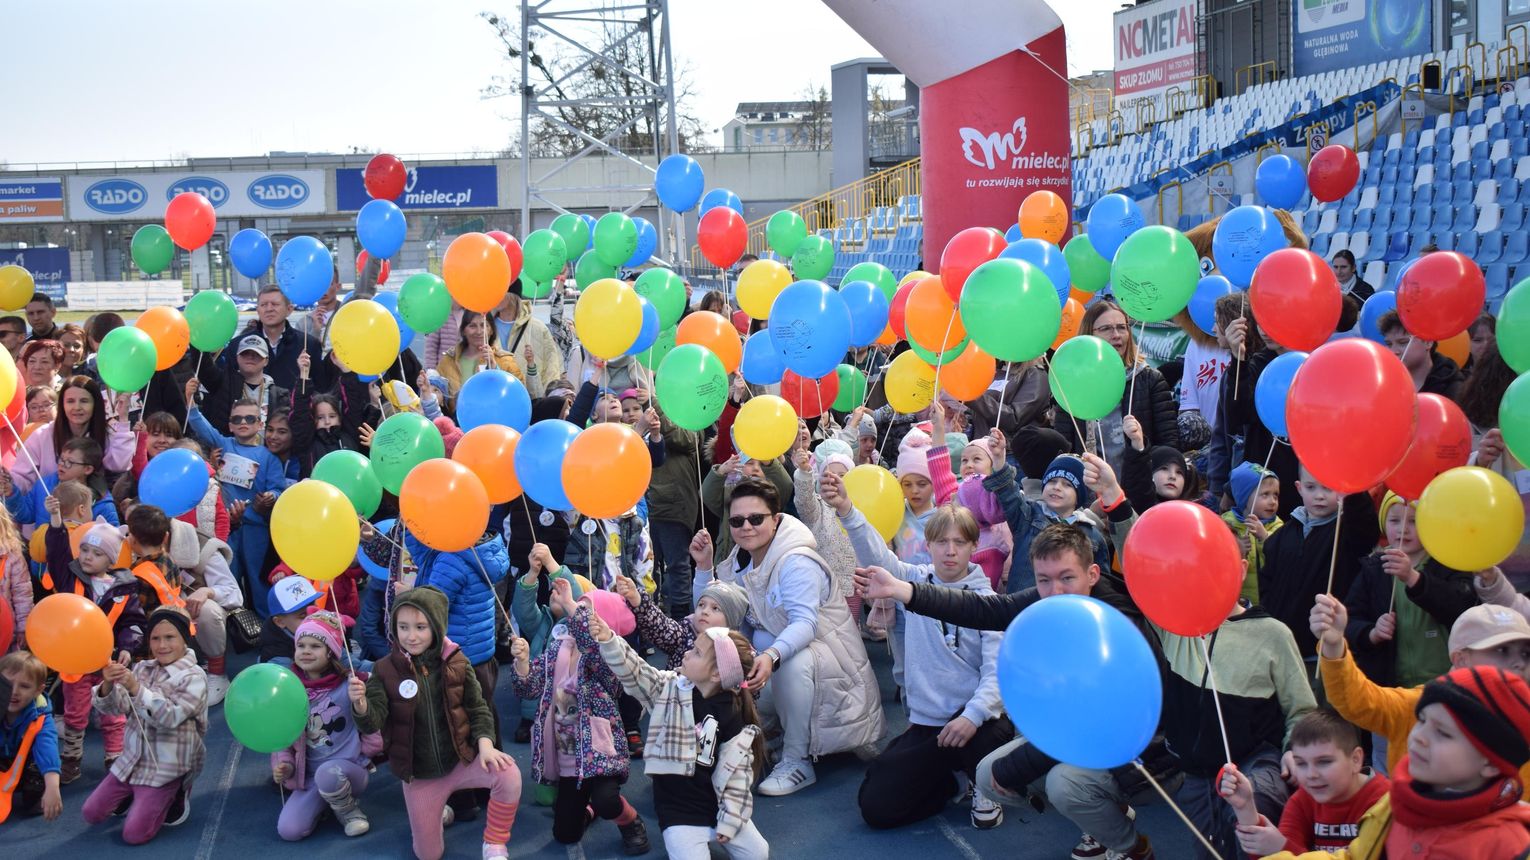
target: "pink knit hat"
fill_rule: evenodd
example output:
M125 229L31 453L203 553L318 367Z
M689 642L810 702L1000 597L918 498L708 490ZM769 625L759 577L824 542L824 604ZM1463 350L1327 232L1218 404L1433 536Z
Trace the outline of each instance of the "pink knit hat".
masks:
M991 439L985 436L981 436L968 442L967 447L976 447L982 450L988 458L991 470L996 470L1001 464L995 462L994 454L991 444Z
M441 433L445 447L445 456L450 458L457 443L465 433L452 421L451 417L441 416L434 419L434 424Z
M613 592L596 589L584 593L580 599L588 599L593 609L608 626L619 636L625 636L633 632L636 626L635 617L627 601Z
M339 663L344 660L344 648L342 635L338 626L339 617L325 610L308 616L297 628L294 634L294 640L300 640L306 636L318 639L329 649L334 660Z
M909 475L920 475L927 479L931 478L928 462L928 450L931 444L930 435L916 428L910 430L900 443L896 467L896 473L899 478Z

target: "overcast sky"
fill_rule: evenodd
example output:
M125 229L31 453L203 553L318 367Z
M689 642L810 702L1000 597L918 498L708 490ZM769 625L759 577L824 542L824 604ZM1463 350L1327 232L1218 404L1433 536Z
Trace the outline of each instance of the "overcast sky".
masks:
M1 19L6 34L0 86L6 132L0 138L0 161L17 168L31 162L124 161L265 154L272 150L345 152L354 147L405 154L497 151L519 132L517 102L481 99L480 88L506 67L493 32L477 13L485 10L518 16L518 4L453 0L262 0L253 4L185 0L6 0ZM692 108L710 130L722 127L739 101L794 100L809 86L828 85L830 65L876 53L819 0L669 0L676 63L687 68L696 96ZM1070 73L1111 67L1110 14L1117 4L1103 0L1056 1L1068 31Z

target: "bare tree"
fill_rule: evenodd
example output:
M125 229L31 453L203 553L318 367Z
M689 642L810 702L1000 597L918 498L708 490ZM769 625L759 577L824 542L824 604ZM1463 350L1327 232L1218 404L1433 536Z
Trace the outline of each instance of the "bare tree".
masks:
M803 98L806 108L799 119L796 129L797 144L805 148L822 150L830 148L832 143L832 128L831 105L829 94L823 86L818 85L816 92L811 85L803 92Z

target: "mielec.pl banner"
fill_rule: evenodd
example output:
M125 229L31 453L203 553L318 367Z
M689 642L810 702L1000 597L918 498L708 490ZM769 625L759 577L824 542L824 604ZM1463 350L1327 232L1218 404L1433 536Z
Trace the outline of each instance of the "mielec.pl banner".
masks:
M1432 4L1418 0L1293 0L1294 28L1293 55L1295 75L1302 76L1425 53L1431 49Z
M1173 86L1187 91L1197 74L1198 57L1196 32L1197 0L1159 0L1153 3L1138 5L1114 14L1114 89L1118 108L1146 99L1160 100L1163 94Z

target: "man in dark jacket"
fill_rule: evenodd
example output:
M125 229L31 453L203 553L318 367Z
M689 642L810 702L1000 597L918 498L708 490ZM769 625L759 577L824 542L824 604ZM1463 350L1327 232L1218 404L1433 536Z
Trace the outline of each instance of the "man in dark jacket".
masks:
M289 300L277 285L268 285L260 289L257 301L257 318L235 336L239 341L251 334L262 335L268 343L269 361L266 371L277 385L290 391L299 389L298 355L305 353L315 357L322 355L321 341L293 326L288 319L293 309ZM334 368L327 362L320 361L312 358L313 374L309 382L324 391L332 387ZM225 352L219 363L226 365L234 360Z
M200 369L199 381L202 387L200 409L214 427L226 427L232 405L242 399L251 399L259 405L262 425L277 409L291 407L290 389L280 385L267 373L269 344L261 334L245 334L233 343L234 360L219 363L203 362Z

